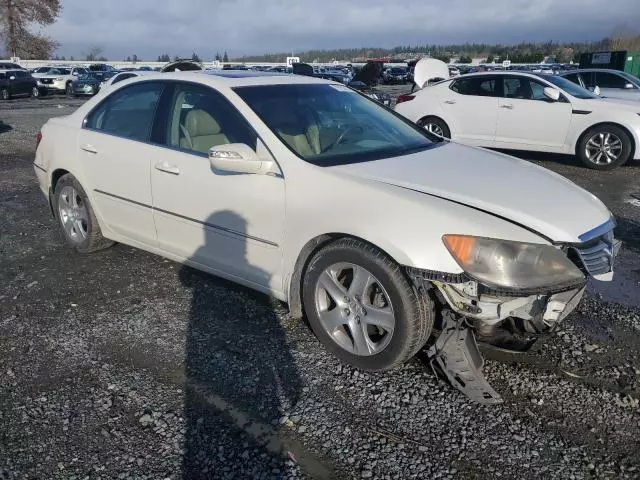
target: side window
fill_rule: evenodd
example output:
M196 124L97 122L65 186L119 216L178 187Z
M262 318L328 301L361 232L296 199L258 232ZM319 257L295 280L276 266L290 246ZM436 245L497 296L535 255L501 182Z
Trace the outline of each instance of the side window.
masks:
M26 72L22 71L17 71L13 74L17 77L15 78L26 78L27 76Z
M481 77L462 78L454 81L450 87L454 91L462 95L483 96L497 96L496 82L497 77Z
M564 76L566 79L578 85L581 85L579 75L578 73L572 73Z
M541 101L550 101L544 94L544 89L547 85L542 84L537 82L530 79L529 83L531 91L531 99Z
M585 87L594 90L592 89L596 86L595 79L595 73L593 72L583 72L581 74L584 84Z
M207 154L210 148L215 146L233 143L244 143L255 149L256 145L256 135L242 116L229 101L224 98L221 94L209 88L191 84L184 84L178 83L175 87L169 110L169 118L167 123L166 144L171 147L178 148L200 154Z
M139 141L147 141L151 130L158 101L164 86L162 82L148 82L129 86L117 91L111 95L89 114L85 121L85 127Z
M529 82L529 80L523 77L511 76L505 76L503 81L504 89L504 98L521 99L532 99L532 94Z
M596 84L601 88L610 88L623 89L628 82L627 80L620 75L608 72L596 72Z

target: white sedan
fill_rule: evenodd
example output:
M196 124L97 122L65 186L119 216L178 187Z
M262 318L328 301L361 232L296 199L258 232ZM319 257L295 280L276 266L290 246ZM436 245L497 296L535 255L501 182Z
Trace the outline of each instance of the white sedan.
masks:
M552 75L536 75L519 72L501 72L472 74L428 86L414 94L400 96L396 111L434 133L466 144L485 147L576 154L587 167L603 170L615 168L632 159L640 159L640 106L607 101L564 78Z
M516 317L523 331L539 332L552 328L577 305L588 277L610 280L615 250L612 214L596 197L548 170L501 154L450 143L433 142L427 132L346 86L316 78L260 72L217 71L166 74L125 80L103 96L94 97L69 116L51 119L41 128L34 169L66 243L80 253L94 252L117 242L132 245L256 289L288 303L294 316L305 312L318 339L335 355L357 368L384 370L407 360L424 346L434 327L438 303L459 319L490 341L494 332Z

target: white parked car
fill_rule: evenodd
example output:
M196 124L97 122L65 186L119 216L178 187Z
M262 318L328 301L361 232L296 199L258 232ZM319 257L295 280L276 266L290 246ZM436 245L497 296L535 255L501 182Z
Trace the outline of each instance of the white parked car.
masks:
M237 282L287 302L295 316L305 312L316 336L332 353L353 366L373 370L387 369L409 359L424 346L433 330L437 304L474 325L478 333L487 336L515 317L525 331L546 331L569 314L583 294L587 277L610 280L615 247L612 214L596 197L547 169L501 154L447 142L433 142L429 133L349 88L334 82L304 76L218 70L214 72L180 72L125 80L104 95L93 97L70 115L49 120L41 129L34 167L42 192L47 197L65 241L78 252L90 253L120 241Z
M79 76L84 75L89 71L83 67L53 67L46 70L42 70L32 74L36 78L38 87L43 88L50 92L65 93L69 95L73 94L72 84Z
M398 100L396 111L436 134L466 144L485 147L576 154L587 167L603 170L612 169L632 159L640 159L640 106L607 101L562 77L542 74L537 75L519 72L489 72L468 75L431 85L411 95L403 95Z
M118 73L111 77L101 83L100 92L104 92L109 90L112 86L117 84L125 80L132 78L143 76L153 75L157 75L159 72L143 70L139 70L137 71L126 71Z
M580 69L560 74L560 76L592 91L598 90L600 96L614 99L631 100L640 101L640 79L626 72L608 69Z

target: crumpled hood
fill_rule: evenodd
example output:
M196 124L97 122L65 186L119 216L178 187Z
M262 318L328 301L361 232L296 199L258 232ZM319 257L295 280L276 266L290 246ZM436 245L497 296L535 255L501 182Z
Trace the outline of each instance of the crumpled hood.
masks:
M535 164L506 155L481 149L448 142L422 152L394 158L330 167L343 173L436 196L467 205L510 220L536 232L555 242L580 242L579 236L608 221L612 214L598 198L561 176ZM429 222L427 218L415 220Z

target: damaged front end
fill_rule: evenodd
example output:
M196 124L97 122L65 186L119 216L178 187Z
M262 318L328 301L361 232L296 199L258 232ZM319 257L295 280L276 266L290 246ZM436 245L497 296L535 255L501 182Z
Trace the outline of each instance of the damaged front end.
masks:
M575 269L563 282L557 282L552 286L538 285L530 288L489 285L466 273L450 274L413 268L408 268L407 272L419 289L432 291L442 307L440 334L428 350L431 365L448 379L450 383L475 401L486 404L501 403L501 398L488 383L482 373L483 360L477 343L481 343L488 347L515 352L527 352L541 335L551 332L577 307L584 293L588 276L603 280L612 279L613 261L620 248L620 242L613 239L612 230L602 235L579 244L550 247L558 250L557 254L552 252L547 262L553 264L562 256L564 262L570 262ZM465 255L471 255L465 244ZM459 252L451 252L455 256L460 257Z

